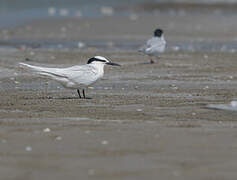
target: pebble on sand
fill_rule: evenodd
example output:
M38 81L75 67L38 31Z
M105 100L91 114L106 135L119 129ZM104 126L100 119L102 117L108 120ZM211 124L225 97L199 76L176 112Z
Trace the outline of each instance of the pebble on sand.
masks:
M85 47L85 43L81 42L78 42L77 46L79 47L77 48L84 48Z
M35 52L31 51L30 54L32 56L36 55L35 54Z
M108 141L106 140L104 140L100 143L103 145L107 145L108 143Z
M85 132L86 134L90 134L91 131L90 130L86 130Z
M136 14L130 14L129 19L132 21L136 21L138 19L138 15Z
M45 132L50 132L52 130L50 128L46 128L42 131Z
M27 146L26 145L25 150L29 152L32 151L32 147L31 146Z
M6 143L8 141L4 139L3 140L2 138L1 143Z
M55 56L51 56L49 57L53 60L57 58Z
M209 86L206 86L202 89L206 90L204 89L209 89Z
M232 107L237 107L237 101L231 101L231 103L230 103Z
M94 175L95 174L95 170L93 169L89 169L88 171L88 175Z
M61 27L60 31L61 29L61 32L66 32L67 31L66 27Z
M58 136L54 139L59 141L62 140L62 137L60 136Z
M204 57L206 59L208 59L208 55L205 54Z
M172 47L173 51L177 51L176 52L180 50L180 47L178 46L174 46Z

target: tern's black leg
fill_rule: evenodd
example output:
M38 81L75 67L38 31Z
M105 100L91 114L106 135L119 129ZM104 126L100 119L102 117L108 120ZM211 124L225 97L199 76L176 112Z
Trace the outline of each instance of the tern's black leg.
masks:
M86 98L85 94L85 90L83 88L83 94L84 100Z
M150 62L151 64L155 63L155 62L150 56Z
M78 93L80 100L82 98L80 94L80 90L78 89L77 88L77 93Z

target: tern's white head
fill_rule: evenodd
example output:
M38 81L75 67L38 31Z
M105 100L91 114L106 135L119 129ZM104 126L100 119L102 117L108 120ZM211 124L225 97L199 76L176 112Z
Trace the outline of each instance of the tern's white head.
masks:
M104 57L100 56L95 56L91 58L90 58L87 63L88 64L100 66L104 67L102 66L106 65L119 66L121 66L119 64L115 63L113 63L108 60Z

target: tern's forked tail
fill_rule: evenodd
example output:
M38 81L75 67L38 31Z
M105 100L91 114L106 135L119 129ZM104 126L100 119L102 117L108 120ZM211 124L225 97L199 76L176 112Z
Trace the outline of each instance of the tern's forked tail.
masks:
M19 63L19 65L21 68L34 70L37 69L33 66L28 64L23 63Z
M50 68L35 66L23 63L19 63L19 66L27 70L30 70L40 75L49 77L55 80L57 80L59 78L66 78L66 77L59 69L55 68Z
M43 68L36 66L31 65L23 63L19 63L19 66L25 69L36 71L42 71L43 69Z

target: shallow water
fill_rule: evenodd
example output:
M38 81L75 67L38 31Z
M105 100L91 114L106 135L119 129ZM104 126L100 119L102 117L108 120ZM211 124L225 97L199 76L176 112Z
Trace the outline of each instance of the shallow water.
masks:
M38 41L30 40L8 40L6 41L0 41L0 48L19 49L22 47L27 48L35 49L56 50L69 50L67 49L76 50L82 50L90 48L95 48L102 51L138 51L139 47L144 43L144 41L138 40L134 40L128 41L124 40L120 41L119 40L103 41L78 41L62 40L64 41L56 40L36 40ZM176 52L180 51L195 52L226 52L235 53L237 49L237 40L235 39L231 42L209 41L204 41L206 40L198 41L176 42L168 41L166 52L172 51ZM82 42L83 46L79 46Z
M148 2L144 0L136 0L128 1L122 0L118 1L114 0L97 0L93 1L81 0L67 0L69 1L61 0L41 1L23 0L19 2L15 1L0 0L0 28L10 27L8 26L14 27L18 25L27 21L52 17L60 18L71 17L76 17L80 18L85 17L101 17L114 15L118 16L131 14L138 8L140 15L143 11L150 14L154 12L154 3L155 5L155 12L164 12L174 16L178 15L185 16L187 15L186 9L187 9L186 5L188 4L197 3L195 0L190 1L186 0L166 0L168 1L160 0L152 0ZM215 5L215 3L220 4L213 12L217 14L232 14L236 12L229 4L237 2L236 0L204 0L198 2L202 7L198 7L195 11L200 13L205 5ZM165 7L159 8L159 4L164 4L165 2ZM182 8L175 9L176 5ZM226 10L226 5L228 6L227 11ZM207 8L207 12L209 12L209 8ZM222 11L222 5L224 9Z

